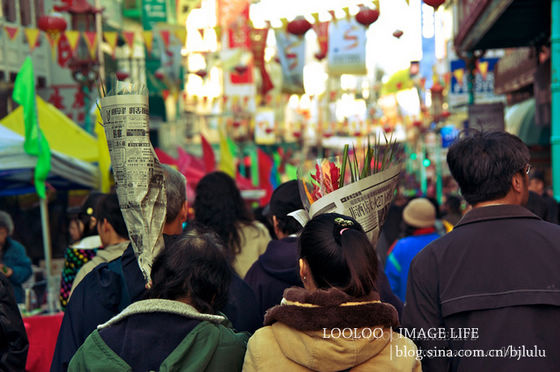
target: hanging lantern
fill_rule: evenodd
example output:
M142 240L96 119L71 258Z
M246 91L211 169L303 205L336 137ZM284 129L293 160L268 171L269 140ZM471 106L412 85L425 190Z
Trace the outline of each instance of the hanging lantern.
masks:
M195 71L195 74L204 79L207 75L207 71L203 69L202 69Z
M389 125L385 125L383 128L384 132L388 134L392 132L393 130L393 128Z
M299 139L301 136L301 132L299 131L295 131L292 133L295 138Z
M320 61L324 59L326 57L326 53L322 51L315 53L314 55L316 59Z
M130 75L128 72L124 71L117 71L115 74L117 79L120 81L127 79Z
M308 30L312 28L312 26L310 22L306 20L303 16L299 16L287 24L287 31L292 34L298 36L303 36Z
M60 34L66 30L67 24L66 20L62 16L61 14L54 12L48 15L44 15L40 16L37 23L38 27L41 31L45 32L52 46L59 40Z
M274 129L269 127L268 126L265 130L266 135L267 134L270 134L274 132Z
M235 128L239 128L241 126L241 122L237 121L234 121L232 124L233 127Z
M364 6L360 6L360 10L355 17L356 21L363 25L367 27L378 19L380 13L378 9L371 9Z
M329 138L333 136L333 133L331 132L325 132L324 134L323 132L323 137L328 139Z
M444 3L445 3L445 0L423 0L426 4L433 7L435 12L436 10L437 12L438 7Z
M444 88L439 82L440 81L436 81L432 86L431 90L432 94L440 94L443 92Z
M398 39L403 35L403 31L398 29L393 32L393 36Z
M449 111L445 110L441 113L441 117L445 119L446 119L451 116L451 113Z
M422 121L418 120L416 120L412 122L412 126L415 127L421 127L422 125Z

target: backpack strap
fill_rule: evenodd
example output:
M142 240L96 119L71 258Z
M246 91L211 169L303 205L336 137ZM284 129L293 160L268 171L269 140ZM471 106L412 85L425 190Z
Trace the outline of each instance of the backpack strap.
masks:
M118 275L121 285L120 299L118 307L118 311L119 313L131 303L131 299L130 296L122 268L122 264L121 257L109 262L108 267L111 271Z

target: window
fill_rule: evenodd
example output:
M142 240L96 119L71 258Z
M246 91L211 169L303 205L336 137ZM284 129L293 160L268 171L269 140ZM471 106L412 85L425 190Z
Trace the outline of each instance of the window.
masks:
M15 23L17 19L16 14L16 5L15 0L2 0L2 9L3 15L6 21L11 23Z
M20 13L21 25L23 26L27 26L31 25L32 21L31 20L31 13L30 0L19 0L20 8Z

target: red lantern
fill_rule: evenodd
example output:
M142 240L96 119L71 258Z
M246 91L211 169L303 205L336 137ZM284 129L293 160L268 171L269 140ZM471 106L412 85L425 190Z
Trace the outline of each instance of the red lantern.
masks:
M331 132L325 132L324 134L323 132L323 137L327 138L327 139L333 136L333 133Z
M293 134L294 137L299 139L301 136L301 132L297 131L294 131Z
M195 74L202 78L205 78L207 75L207 71L203 69L202 69L195 71Z
M235 128L239 128L241 125L242 124L238 121L234 121L232 124L233 127Z
M318 52L314 54L315 58L320 61L324 59L326 57L326 53L321 51L322 52Z
M273 133L274 129L273 128L269 128L269 127L265 129L266 134L270 134Z
M391 126L387 125L383 127L384 132L388 134L392 132L393 130L393 128Z
M431 92L437 94L441 94L443 91L444 87L437 81L432 85Z
M412 124L413 127L421 127L422 125L422 121L418 120L415 120Z
M67 24L66 20L58 13L52 13L49 15L43 15L39 17L38 22L38 28L48 34L48 36L54 40L61 32L65 31Z
M393 36L398 39L403 35L403 31L401 30L396 30L393 32Z
M356 21L363 25L367 27L378 19L380 13L378 9L371 9L364 6L361 6L360 10L356 15L355 17Z
M287 31L292 34L298 36L303 36L312 26L310 22L306 20L303 16L299 16L287 24Z
M447 118L451 116L451 113L448 111L446 110L442 112L441 115L442 118Z
M438 8L438 7L444 3L445 3L445 0L423 0L426 4L433 7L436 12Z
M127 79L130 76L129 73L128 73L124 71L117 71L115 74L117 79L120 81Z
M356 137L359 137L363 134L359 131L355 131L353 135Z

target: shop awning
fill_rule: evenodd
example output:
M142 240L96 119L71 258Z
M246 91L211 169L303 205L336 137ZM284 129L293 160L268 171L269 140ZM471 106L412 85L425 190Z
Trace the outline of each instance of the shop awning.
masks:
M473 1L459 1L459 31L455 39L455 45L457 49L465 51L493 49L530 46L545 42L550 36L551 6L551 0L475 0Z
M505 116L505 121L506 131L516 135L522 139L528 146L539 145L548 145L550 142L550 127L546 126L535 126L535 112L536 108L535 103L535 99L532 98L522 102L511 106L506 109Z
M45 135L51 149L78 159L89 162L98 162L98 150L97 139L88 133L76 124L63 113L50 104L44 101L37 95L37 108L40 127ZM2 125L23 136L25 135L22 106L20 106L1 120Z

